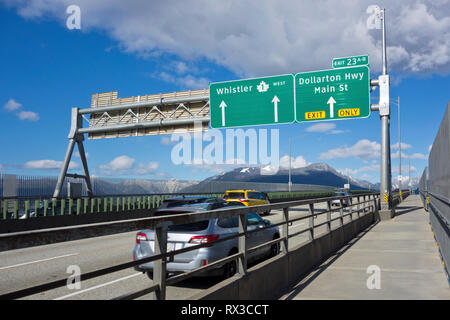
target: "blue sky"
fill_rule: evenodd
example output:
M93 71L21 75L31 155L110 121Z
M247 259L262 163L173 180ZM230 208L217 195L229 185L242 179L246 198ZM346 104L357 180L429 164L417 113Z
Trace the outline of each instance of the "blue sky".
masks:
M71 1L81 7L81 30L69 30L66 25L68 3L29 1L0 1L0 71L0 172L35 175L57 175L66 150L72 107L89 108L91 95L98 92L115 91L122 97L204 88L211 82L331 68L331 58L369 53L373 62L372 79L379 74L379 34L362 30L361 24L367 18L365 1L360 2L358 10L348 13L356 16L355 29L346 30L356 41L343 45L319 39L321 35L328 35L334 27L322 31L320 20L309 26L319 34L312 39L285 26L287 41L271 52L260 51L265 46L271 46L267 39L277 39L278 20L270 16L272 11L253 12L247 20L258 19L258 14L266 18L266 38L251 37L253 31L245 24L245 20L222 5L210 5L204 10L222 11L236 18L235 24L227 24L219 19L213 21L211 34L196 23L203 16L186 15L193 18L183 22L168 24L145 18L136 28L130 21L140 21L139 3L131 2L137 10L120 10L121 3L113 1L109 6L100 1L92 9L86 1ZM392 77L391 98L396 100L400 96L403 151L406 157L401 165L405 174L410 160L413 176L420 176L427 163L429 148L433 142L448 103L450 59L449 14L429 2L423 1L387 8L393 17L387 31L403 28L403 37L394 31L388 35L389 55L388 66ZM325 125L299 124L259 127L254 129L279 129L281 159L289 153L289 137L293 137L293 156L296 167L316 162L325 162L339 170L349 170L353 177L379 182L379 164L380 120L375 111L370 118L329 122ZM223 167L174 165L171 160L172 147L163 135L99 140L84 140L91 174L156 179L169 178L199 180L218 173ZM414 33L414 25L409 25L393 16L395 11L404 16L421 14L428 19L430 32ZM143 5L142 12L174 14L184 9L176 3L167 8L157 2ZM397 143L397 105L391 104L391 145ZM232 43L240 34L231 30L240 26L245 29L247 41ZM81 172L79 158L74 156L71 172ZM292 51L300 41L306 42L296 58ZM393 177L397 177L398 158L392 157ZM291 18L288 10L276 13L287 20ZM440 50L438 56L433 56L436 44ZM408 32L419 39L408 40ZM416 41L428 39L422 47ZM190 29L191 33L177 37ZM366 37L367 43L357 40ZM267 54L265 59L256 55ZM447 31L435 34L442 28ZM378 96L378 89L371 97ZM234 45L240 50L231 50Z

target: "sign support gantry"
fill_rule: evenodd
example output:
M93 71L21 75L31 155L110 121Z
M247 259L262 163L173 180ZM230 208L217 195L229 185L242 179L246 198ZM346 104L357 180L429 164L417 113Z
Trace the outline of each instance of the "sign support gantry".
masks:
M91 107L86 109L72 108L71 127L68 137L69 141L63 164L61 168L53 195L54 200L60 198L64 181L66 177L84 178L86 185L88 197L93 197L93 190L88 168L86 153L83 145L84 134L88 134L89 139L97 139L177 133L192 132L199 127L203 130L207 130L209 122L209 93L207 88L203 90L187 91L156 95L139 96L128 98L117 98L117 92L102 93L93 95ZM75 175L67 173L75 145L77 144L84 175ZM83 127L83 119L89 123L89 127Z

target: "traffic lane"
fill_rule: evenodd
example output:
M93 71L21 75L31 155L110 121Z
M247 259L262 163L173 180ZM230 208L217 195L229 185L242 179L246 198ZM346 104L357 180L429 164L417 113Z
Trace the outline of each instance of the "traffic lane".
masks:
M84 273L131 261L132 250L134 246L136 232L128 233L74 241L63 243L11 251L2 253L3 257L8 258L8 263L0 274L1 294L61 279L73 279L73 273L67 273L67 267L75 265L80 267L80 272ZM22 298L28 300L50 300L54 299L73 300L83 300L112 299L148 288L153 282L145 274L135 271L132 267L124 270L99 277L82 281L80 288L70 288L74 281L68 281L69 286L65 286ZM197 293L218 283L221 279L217 277L195 277L167 287L167 299L186 299ZM70 249L76 251L70 256L54 256ZM147 294L141 299L150 299L152 294ZM51 260L40 259L49 256Z
M83 281L82 287L78 290L69 289L65 287L29 297L31 299L111 299L126 294L147 288L152 285L152 281L145 275L137 272L131 268L120 272L97 278ZM221 279L209 278L201 278L197 277L183 281L175 286L169 286L167 289L167 299L184 299L189 297L204 289L217 283ZM304 219L293 223L289 228L291 234L308 228L309 219ZM298 236L291 238L289 248L309 240L309 234L306 232ZM310 214L307 205L299 208L292 208L290 215L293 218ZM282 218L282 212L274 212L268 217L278 223ZM325 221L327 215L320 215L314 221L316 225ZM316 228L315 233L318 234L326 232L326 225ZM326 211L326 204L322 207L316 206L318 212ZM133 246L134 242L135 232L131 232ZM332 214L333 218L339 215L339 211ZM143 299L150 298L151 295L142 296ZM121 238L116 240L122 242ZM89 249L95 251L94 247ZM65 272L64 277L68 276ZM116 245L112 246L117 249ZM124 262L128 262L127 258ZM334 222L339 224L339 221Z
M71 289L67 286L55 289L42 293L27 297L24 299L44 299L48 300L53 299L76 300L99 300L112 299L135 292L146 289L154 283L145 274L136 272L133 268L124 270L96 278L82 281L80 289ZM220 282L222 279L218 277L195 277L173 285L166 288L167 299L186 299ZM152 295L148 294L141 297L140 299L151 299ZM291 226L294 228L297 226Z
M303 217L310 215L309 209L309 205L298 206L289 208L289 220L291 220ZM264 218L269 220L274 223L279 223L285 220L282 208L276 210L272 210L269 215L263 216ZM325 203L319 203L314 205L314 213L317 214L317 218L322 218L326 219L326 215L324 212L328 211L327 204ZM344 207L342 211L344 215L347 214L351 211L353 211L351 219L349 215L343 218L345 223L353 219L357 218L357 205L352 205L350 206ZM332 219L340 215L340 207L334 206L331 207L332 213ZM308 221L306 219L299 221Z
M4 293L13 288L17 290L57 279L63 278L67 276L67 267L73 265L79 266L82 272L94 270L130 261L132 257L132 251L135 244L135 235L137 231L119 234L79 240L22 249L0 252L0 293Z
M0 252L0 294L33 286L67 277L70 275L67 271L69 266L79 266L82 272L86 272L103 268L131 261L136 232L129 232L119 234L86 239L29 248Z
M310 240L310 232L304 231L310 227L310 218L306 218L292 222L289 226L289 234L291 235L303 231L301 234L289 238L289 248L292 248L300 244ZM327 216L325 212L329 210L326 203L319 203L314 205L314 211L317 215L313 220L313 225L317 225L327 222ZM310 214L308 205L303 205L289 208L289 220L305 217ZM343 223L345 224L358 217L357 209L357 205L352 205L344 208L343 207L342 214L345 215L353 211L353 213L342 218ZM269 220L273 223L280 223L284 221L283 209L278 210L272 210L269 215L264 216L264 218ZM341 219L338 219L341 215L340 208L335 206L336 207L332 207L331 219L336 219L331 222L331 229L333 230L341 226ZM327 232L327 225L326 224L314 228L314 233L315 237L319 236ZM283 226L279 226L281 232Z
M131 268L107 275L87 280L82 281L79 288L75 288L71 289L67 286L55 289L42 293L26 297L25 300L105 300L116 299L126 295L147 289L153 285L153 281L147 277L147 275ZM218 283L221 279L217 277L208 277L202 278L198 277L183 281L175 285L166 287L166 299L173 300L181 300L188 299L192 296ZM153 298L151 293L138 298L144 300Z

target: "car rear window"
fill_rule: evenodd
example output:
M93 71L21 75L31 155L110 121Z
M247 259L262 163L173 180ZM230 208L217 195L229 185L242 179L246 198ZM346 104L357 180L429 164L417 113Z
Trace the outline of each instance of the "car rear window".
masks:
M238 216L232 216L234 217L229 217L219 218L217 222L217 225L222 228L237 228L239 223Z
M248 198L251 199L258 199L265 200L265 198L263 194L258 192L248 192Z
M183 207L196 208L204 210L208 210L207 209L210 204L211 203L188 203L190 204L185 204L181 206Z
M231 193L227 193L224 197L226 199L241 199L245 198L245 193L241 192L229 192Z
M209 220L204 220L206 221L202 221L184 224L176 225L172 225L168 227L168 231L185 232L201 231L207 229L209 224Z
M180 206L186 203L186 202L179 200L168 200L170 201L165 201L161 204L160 208L168 208Z

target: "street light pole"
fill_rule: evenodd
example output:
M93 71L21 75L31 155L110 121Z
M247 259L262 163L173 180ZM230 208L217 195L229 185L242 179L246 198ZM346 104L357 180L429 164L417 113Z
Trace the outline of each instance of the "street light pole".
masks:
M411 173L410 160L408 160L408 162L409 166L408 164L409 170L408 169L409 173L408 171L409 176L409 192L411 193L412 188Z
M380 101L379 106L381 125L381 166L380 189L381 205L380 216L384 219L390 219L394 213L392 209L392 196L391 165L390 142L390 116L389 81L389 76L387 73L386 39L385 9L381 9L382 29L382 74L379 78L380 96Z
M289 137L289 176L288 187L288 191L291 192L291 187L292 183L291 178L291 157L292 141L292 137Z

